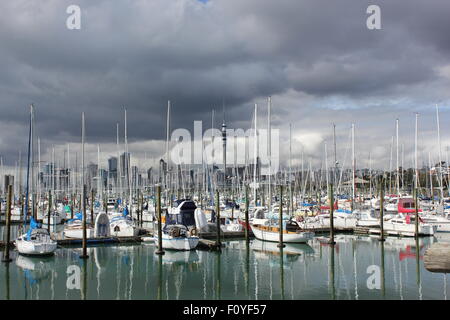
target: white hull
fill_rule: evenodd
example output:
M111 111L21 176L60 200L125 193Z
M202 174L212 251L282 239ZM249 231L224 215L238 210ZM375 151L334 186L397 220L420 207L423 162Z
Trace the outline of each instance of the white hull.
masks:
M139 230L135 227L127 225L118 225L119 229L117 231L117 226L115 227L110 226L110 233L112 236L121 237L130 237L137 236Z
M441 223L443 222L429 222L428 220L427 224L429 224L433 226L436 226L436 232L450 232L450 222L446 223L448 222Z
M39 242L23 240L16 240L15 243L17 249L20 254L39 256L52 254L56 249L58 244L54 241ZM25 234L21 237L25 238Z
M358 220L357 222L357 226L364 227L379 227L380 224L379 221L373 220Z
M313 239L314 233L310 232L301 232L299 233L283 233L283 242L290 243L307 243L308 241ZM251 228L253 233L257 239L264 241L279 242L279 232L269 231L263 230L251 224Z
M78 228L66 228L63 233L64 233L64 237L67 238L82 239L83 237L83 230L80 226L80 228L76 227ZM86 230L86 238L94 238L94 230L92 227L88 227Z
M384 224L384 231L389 235L413 237L415 236L415 224L404 224L394 223L387 221ZM419 224L419 235L424 236L430 236L434 235L435 231L435 227L429 224ZM371 233L380 233L380 229L373 229L368 231Z
M163 249L174 250L190 250L194 249L197 245L199 241L199 238L195 236L187 237L172 237L166 234L162 234L162 243ZM158 244L158 239L156 236L155 240L155 244Z

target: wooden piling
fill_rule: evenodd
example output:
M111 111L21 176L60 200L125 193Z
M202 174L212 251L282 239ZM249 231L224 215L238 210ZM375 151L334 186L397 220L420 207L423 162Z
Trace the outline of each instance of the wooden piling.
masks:
M282 213L283 205L283 187L284 186L280 185L280 191L279 216L279 242L277 246L277 247L281 248L285 247L284 243L283 242L283 211Z
M418 205L418 191L416 187L414 190L414 196L415 214L415 238L417 239L419 236L419 222Z
M74 217L74 210L75 200L75 196L73 193L71 196L71 219L75 218Z
M12 185L8 185L7 205L6 212L6 232L5 247L2 262L10 263L12 260L9 253L10 247L9 249L10 235L11 215L11 203L12 189Z
M221 228L220 227L220 211L219 196L219 192L220 191L216 190L215 209L216 207L216 224L217 228L216 243L217 248L219 251L221 247L220 232Z
M95 190L91 189L91 209L90 207L91 215L91 223L94 223L94 191Z
M86 185L83 185L82 196L82 203L83 207L82 214L82 223L83 227L82 238L82 255L79 257L82 259L86 259L88 258L87 251L87 223L86 204Z
M249 202L248 189L248 185L245 185L245 238L248 245L249 239L249 232L248 228L250 227L249 224Z
M47 212L48 218L47 216L48 231L50 235L51 227L50 228L51 221L51 211L52 197L51 190L49 190L48 199L48 208Z
M380 185L380 236L379 241L385 241L384 234L384 179L382 179Z
M155 253L159 255L163 255L165 253L163 249L162 240L162 229L161 206L161 186L159 185L157 185L157 208L158 228L158 249Z
M334 195L333 186L331 183L329 186L329 192L328 199L329 197L330 215L330 239L328 243L333 245L336 243L334 239Z

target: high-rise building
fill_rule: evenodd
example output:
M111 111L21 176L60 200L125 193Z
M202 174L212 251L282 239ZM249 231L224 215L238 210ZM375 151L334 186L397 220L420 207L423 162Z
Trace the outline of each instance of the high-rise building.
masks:
M7 192L9 184L10 185L13 187L14 187L14 176L12 175L4 175L4 187L3 189L5 193Z
M109 178L114 181L118 180L117 179L117 167L118 169L117 161L117 157L110 157L108 160L108 166Z

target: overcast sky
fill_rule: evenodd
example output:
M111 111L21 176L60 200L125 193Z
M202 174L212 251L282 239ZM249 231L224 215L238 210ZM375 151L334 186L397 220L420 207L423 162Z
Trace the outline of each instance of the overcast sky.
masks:
M29 104L34 103L36 110L36 135L40 137L43 162L49 158L54 144L57 158L61 158L68 142L73 152L79 150L81 113L85 111L88 158L96 162L97 143L101 146L103 167L107 158L116 153L116 122L120 124L121 143L123 143L123 106L128 110L128 139L135 164L150 166L152 162L143 159L159 158L164 152L167 99L172 101L172 127L192 129L194 120L204 120L204 130L210 125L212 108L217 112L217 126L221 124L224 105L228 127L247 129L251 124L254 103L258 103L260 123L266 124L267 96L273 96L273 127L282 130L281 151L286 161L289 127L292 123L294 164L299 165L301 151L318 168L323 162L325 140L328 147L328 155L332 156L332 122L336 124L338 160L349 165L349 138L351 123L355 123L357 164L367 168L370 151L374 167L389 168L391 136L395 135L395 119L400 118L400 145L403 145L405 166L413 166L415 112L419 112L419 163L428 162L428 151L435 162L438 155L435 105L439 104L441 121L442 156L445 161L450 143L450 37L450 2L446 0L338 0L281 0L273 1L251 0L123 0L119 1L61 0L16 0L0 2L0 150L5 166L14 167L20 151L26 154ZM81 30L68 30L66 9L71 3L81 6ZM367 30L367 8L372 3L381 7L381 30Z

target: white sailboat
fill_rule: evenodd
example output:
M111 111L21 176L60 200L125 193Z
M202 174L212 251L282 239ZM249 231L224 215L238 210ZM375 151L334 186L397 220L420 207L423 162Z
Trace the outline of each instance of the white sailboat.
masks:
M57 247L57 242L51 239L48 229L42 229L32 216L30 219L30 225L28 231L17 238L14 242L19 254L40 256L43 255L49 255L53 254ZM26 223L27 218L29 193L30 161L33 162L33 105L30 106L30 127L29 134L28 155L27 184L25 204L25 208L24 223ZM33 176L33 171L30 175Z
M110 221L110 234L119 237L129 237L138 236L139 230L134 224L130 217L128 215L128 208L125 206L123 214L118 214L112 217Z
M270 224L270 219L256 219L254 218L251 225L250 225L253 233L257 239L264 241L279 242L279 227ZM297 222L291 220L286 223L286 226L283 230L283 242L290 243L306 243L314 238L314 233L309 231L303 231L300 227Z
M197 208L194 202L189 200L178 200L176 208L170 208L166 216L166 222L162 231L162 245L164 249L179 250L191 250L195 248L199 242L199 238L197 235L195 212ZM155 243L159 242L156 235L154 238Z

